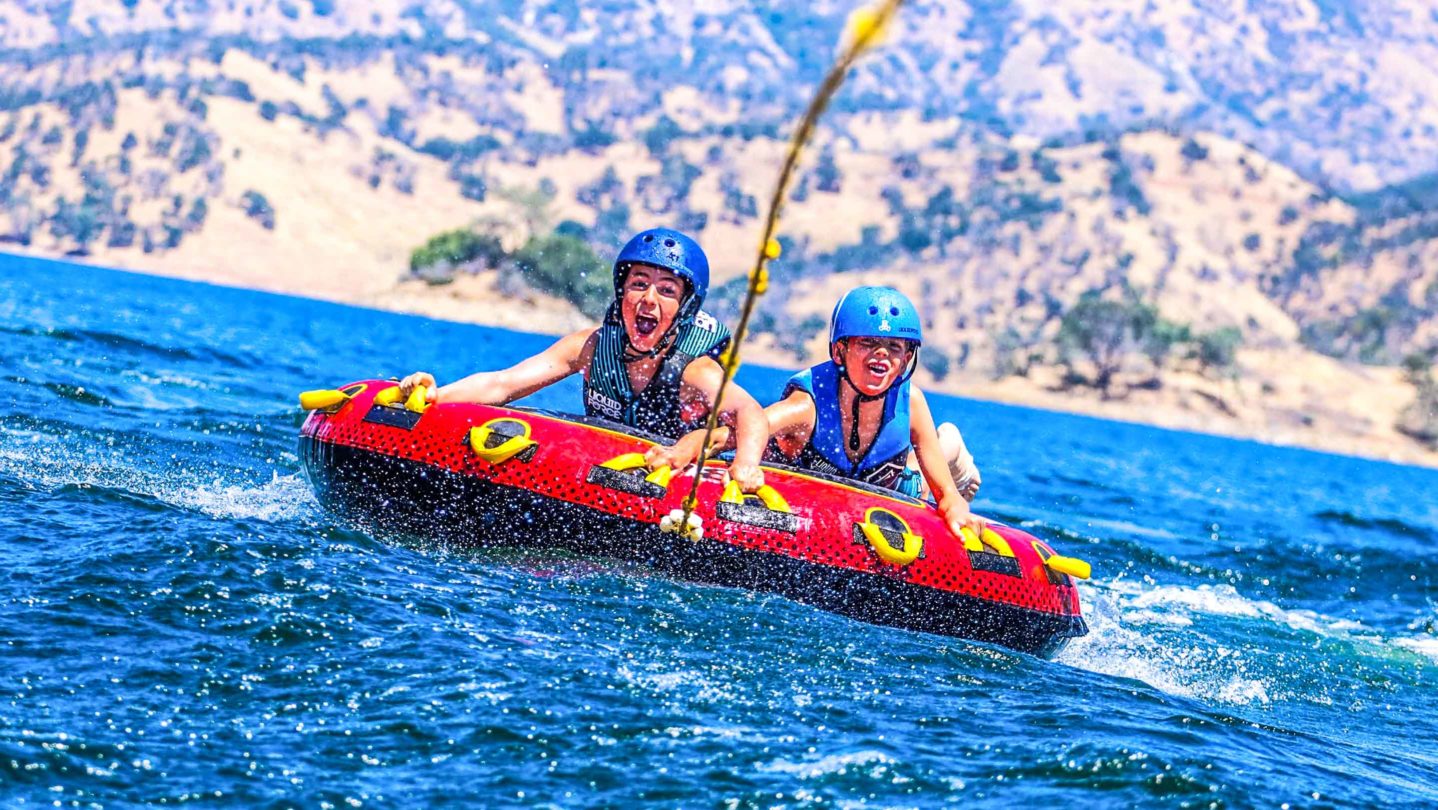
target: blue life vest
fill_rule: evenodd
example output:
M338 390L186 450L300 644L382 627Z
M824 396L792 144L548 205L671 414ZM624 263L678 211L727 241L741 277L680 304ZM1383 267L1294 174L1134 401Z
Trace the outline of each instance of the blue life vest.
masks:
M679 328L677 336L648 385L637 396L632 389L623 355L628 342L622 323L609 318L596 332L598 339L584 379L585 414L604 418L674 440L695 427L682 421L680 410L679 395L684 369L696 358L706 356L717 358L728 348L731 338L729 330L710 315L701 310L692 321Z
M910 385L907 379L891 387L884 399L884 409L879 433L863 458L856 463L850 461L846 451L847 437L842 422L839 393L844 381L839 367L829 360L793 376L785 387L783 398L799 389L814 399L816 415L814 430L795 461L796 466L830 475L855 479L915 496L918 492L918 476L904 474L912 446L910 428Z

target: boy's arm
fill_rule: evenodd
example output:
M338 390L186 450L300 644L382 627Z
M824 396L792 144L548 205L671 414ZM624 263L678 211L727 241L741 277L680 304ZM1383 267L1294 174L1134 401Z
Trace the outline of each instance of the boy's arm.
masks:
M805 440L812 431L816 415L812 398L801 391L794 391L787 397L763 409L768 427L768 435L781 441L781 451L787 440L802 436ZM716 428L711 437L709 457L721 452L735 449L734 433L729 427L721 425ZM691 440L697 445L704 432L702 428L688 434L683 440Z
M723 375L723 368L711 358L699 358L689 364L684 371L681 397L697 396L718 412L720 421L729 426L734 436L735 458L730 467L730 476L746 492L753 492L763 485L763 473L759 466L768 436L768 424L763 410L748 392L731 381L725 391L723 402L715 402ZM679 470L700 459L704 449L700 447L704 434L702 430L691 432L670 447L655 447L645 455L650 467L666 465Z
M591 338L596 330L591 327L563 337L541 353L528 358L505 370L475 373L436 390L434 377L426 372L415 372L400 382L401 395L407 397L415 387L424 386L428 389L427 400L431 402L466 402L494 405L501 405L528 395L579 371L585 366L592 351Z
M922 392L916 387L911 387L911 403L910 410L911 438L920 468L935 498L939 513L944 519L951 533L958 537L962 528L968 526L981 534L984 522L969 510L968 502L957 490L941 448L932 415Z

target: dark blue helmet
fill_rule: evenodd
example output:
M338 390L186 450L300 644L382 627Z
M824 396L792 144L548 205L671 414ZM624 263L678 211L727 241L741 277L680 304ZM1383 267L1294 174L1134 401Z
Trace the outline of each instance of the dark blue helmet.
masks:
M922 344L922 330L918 312L908 298L894 288L878 286L857 287L845 294L836 305L831 317L829 345L850 337L874 337L897 338L913 341L916 346Z
M629 265L639 263L657 266L673 273L688 283L689 295L681 306L677 320L687 320L697 314L707 294L710 274L707 257L699 244L687 235L672 229L656 228L643 231L636 235L621 249L614 266L614 283L616 298L622 297L624 280Z

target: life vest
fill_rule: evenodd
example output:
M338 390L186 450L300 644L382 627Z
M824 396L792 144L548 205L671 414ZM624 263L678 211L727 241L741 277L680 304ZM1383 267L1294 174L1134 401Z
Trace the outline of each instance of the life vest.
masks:
M679 328L677 336L648 385L637 396L632 389L623 355L628 341L623 324L609 318L597 331L598 339L584 379L584 402L586 415L604 418L675 440L694 427L682 421L679 404L679 394L684 370L694 359L705 356L717 358L728 348L731 338L729 330L706 312L700 311L691 322Z
M851 478L917 496L917 477L905 474L909 454L912 446L910 430L910 385L907 379L894 385L884 397L884 410L878 435L863 457L857 462L851 462L846 452L847 436L842 423L839 393L844 381L839 367L829 360L793 376L785 387L783 398L798 389L814 399L816 416L814 430L794 463L802 468L834 476Z

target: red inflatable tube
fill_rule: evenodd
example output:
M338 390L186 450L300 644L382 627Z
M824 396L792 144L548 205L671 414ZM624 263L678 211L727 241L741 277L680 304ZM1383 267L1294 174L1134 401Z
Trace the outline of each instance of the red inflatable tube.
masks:
M703 468L698 500L703 533L699 539L659 529L664 518L680 508L695 472L647 471L634 465L653 442L602 421L528 409L464 404L404 407L392 382L370 380L329 392L310 392L301 401L314 410L301 428L300 455L321 503L366 528L432 536L449 542L565 549L640 562L687 579L773 592L865 621L978 640L1046 656L1087 632L1072 571L1086 576L1084 563L1058 556L1045 543L1016 528L994 523L984 537L953 538L931 505L885 490L765 464L767 487L761 496L743 496L725 485L725 465L711 461Z

